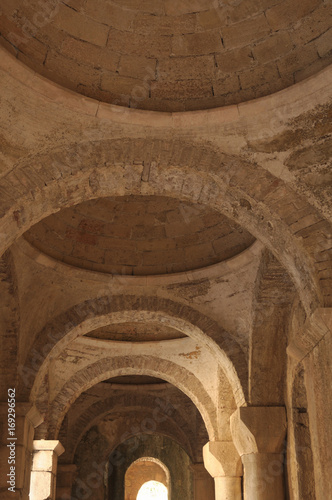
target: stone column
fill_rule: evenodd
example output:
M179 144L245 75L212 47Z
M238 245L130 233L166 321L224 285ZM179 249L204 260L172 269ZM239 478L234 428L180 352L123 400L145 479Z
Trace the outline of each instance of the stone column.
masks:
M193 474L194 498L194 500L210 500L215 498L214 480L213 479L206 469L203 463L195 463L190 465L190 469L192 470Z
M77 468L76 464L58 464L57 472L56 489L56 500L71 500L71 491Z
M8 403L0 403L0 419L1 424L0 435L0 466L1 470L0 479L0 498L3 500L29 500L30 480L34 432L35 427L41 424L43 419L37 409L30 403L16 403L15 408L15 427L8 429ZM8 430L12 431L14 435L10 436ZM10 467L15 467L15 469L10 469Z
M284 407L241 407L231 416L231 427L234 443L241 457L244 469L244 500L284 500L284 458L283 453L285 445L286 425L286 413Z
M203 448L203 452L204 464L207 470L214 479L215 483L215 500L242 500L242 490L241 486L242 480L242 466L240 457L233 443L228 441L209 441Z
M58 440L35 440L33 443L33 459L31 476L30 497L34 500L55 500L56 496L56 483L57 463L58 457L64 452L64 448Z
M292 333L292 340L287 349L291 366L296 367L297 363L302 362L304 367L304 377L307 395L311 443L314 465L313 469L315 482L315 494L317 500L324 500L332 497L332 449L331 445L332 439L332 394L331 390L332 368L332 308L317 308L311 316L307 318L304 326L296 326Z

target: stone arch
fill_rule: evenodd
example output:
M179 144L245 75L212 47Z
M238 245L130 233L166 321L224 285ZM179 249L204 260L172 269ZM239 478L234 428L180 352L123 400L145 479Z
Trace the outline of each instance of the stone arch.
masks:
M184 480L186 475L191 477L191 472L188 466L192 462L185 452L178 444L176 447L181 454L183 459L186 455L187 462L183 467L181 462L174 460L174 454L173 457L173 461L163 449L165 444L170 444L171 440L158 435L154 436L149 436L145 442L143 448L136 448L129 453L126 453L129 442L125 442L116 448L115 452L119 452L125 459L124 464L118 468L114 467L116 474L114 478L114 482L116 487L114 493L115 493L114 498L119 499L123 498L123 492L122 490L124 483L123 479L126 471L130 465L140 458L151 457L159 459L169 469L170 475L171 490L176 498L184 498L188 500L192 498L192 496L189 488L184 485L181 488L181 475ZM160 446L156 447L151 446L151 445L155 439ZM185 494L181 497L181 491Z
M155 138L149 140L124 137L118 140L92 141L88 138L80 143L70 144L64 149L54 149L41 153L18 165L0 183L0 190L4 192L2 207L1 252L30 227L45 217L64 208L95 198L128 194L144 194L176 197L181 200L205 204L231 218L263 242L285 267L294 280L306 310L311 310L324 301L318 281L319 269L314 267L317 250L310 240L310 249L300 231L287 222L292 214L295 218L299 207L307 212L309 217L318 222L308 226L311 237L319 234L320 248L329 236L329 226L314 208L281 180L260 167L235 156L228 155L205 143L175 139L163 140ZM143 165L149 165L149 182L142 182ZM289 206L286 215L282 210L283 204ZM322 280L326 295L326 276ZM13 180L18 178L22 179L20 186ZM8 191L8 185L13 185L12 189Z
M98 361L77 372L62 388L49 407L47 427L47 439L57 439L63 419L71 405L82 393L99 382L116 376L129 375L135 375L139 374L162 378L178 388L191 399L201 414L207 430L210 440L216 440L218 437L218 430L216 408L210 397L197 377L185 369L171 362L150 356L122 356L124 357L105 358Z
M37 398L38 389L46 374L47 361L51 355L56 355L71 341L78 336L83 335L94 329L107 324L128 321L159 321L178 330L200 342L213 352L224 371L232 387L234 398L237 404L241 405L245 402L247 391L247 361L244 353L240 346L229 333L222 329L218 323L188 306L163 298L147 296L131 296L119 295L110 297L106 296L84 302L59 315L38 334L31 350L27 355L25 367L20 367L21 377L21 391L26 397Z
M159 459L152 457L143 457L145 458L140 458L136 460L132 463L130 467L136 463L140 462L147 461L147 460L153 462L157 464L164 470L166 477L168 483L169 483L170 475L168 467L161 461Z
M64 435L69 436L64 454L61 456L60 461L72 463L77 446L84 434L102 418L112 412L114 408L116 408L119 403L118 395L93 404L73 422L69 429L64 429ZM191 443L194 442L194 434L188 424L184 419L181 413L176 408L172 407L172 414L166 416L176 423L174 424L179 427L184 439L179 443L187 452L190 457L193 458L193 452ZM135 407L143 408L147 413L151 413L152 417L155 415L159 421L165 418L156 415L161 412L160 405L156 405L156 399L152 395L141 397L135 397L134 400L137 400ZM124 395L121 399L121 406L127 410L129 406L129 402L133 404L133 396ZM121 433L115 445L115 447L121 443L122 439ZM128 430L125 435L129 438L133 435ZM64 442L61 437L61 428L59 437L61 442Z
M160 460L156 458L152 457L141 457L130 464L125 473L125 499L127 496L127 491L128 486L127 482L128 476L133 470L137 465L142 465L149 462L156 465L164 474L158 477L154 476L139 478L135 485L131 489L132 497L129 497L128 500L136 500L138 492L143 485L145 484L146 480L154 480L159 482L163 484L167 489L169 493L171 484L170 477L170 472L167 466ZM168 494L168 498L170 498L170 494Z

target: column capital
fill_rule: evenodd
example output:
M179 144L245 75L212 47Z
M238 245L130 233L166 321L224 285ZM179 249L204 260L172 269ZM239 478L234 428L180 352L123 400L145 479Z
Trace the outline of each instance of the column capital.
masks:
M204 465L205 467L212 477L238 477L242 475L242 466L241 459L232 441L209 441L203 448L203 453Z
M58 456L59 456L65 451L63 446L62 445L59 440L46 440L40 439L42 440L34 440L33 443L33 450L34 452L43 451L49 451L53 452Z
M275 454L283 452L284 441L287 427L286 418L286 412L284 407L239 407L233 414L230 419L232 435L236 449L241 456L248 454L255 453Z
M40 413L36 406L32 403L28 402L15 402L15 413L17 417L26 417L30 422L35 429L37 427L43 422L44 418ZM0 402L0 415L4 415L8 414L8 402Z
M303 328L299 329L295 333L294 337L287 348L287 353L298 361L301 361L321 340L326 335L332 333L332 308L317 308L306 321Z

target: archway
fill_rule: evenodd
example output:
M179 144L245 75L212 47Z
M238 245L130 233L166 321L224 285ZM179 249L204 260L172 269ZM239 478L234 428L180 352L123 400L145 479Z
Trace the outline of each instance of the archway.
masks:
M137 495L136 500L168 500L169 496L168 495L168 491L164 484L157 481L149 481L144 483L140 489Z
M185 500L192 500L193 496L193 474L191 468L192 461L184 449L171 439L167 437L157 434L146 435L142 434L128 440L117 447L111 454L109 461L109 499L116 500L132 500L132 498L125 494L124 484L126 484L125 479L130 470L140 470L144 471L144 465L148 460L150 463L149 467L156 472L155 479L164 484L168 491L168 499L180 500L182 498ZM141 482L137 482L138 488L134 489L133 494L133 500L135 500L140 487L149 480L153 479L147 470L147 475L142 471ZM155 468L156 464L159 469Z
M296 235L286 222L283 214L279 213L279 202L273 212L267 208L264 216L260 209L264 199L263 193L257 193L256 176L248 176L248 172L254 172L254 167L248 162L226 155L211 147L209 149L196 142L174 141L173 149L177 150L175 168L172 157L161 158L171 148L169 143L151 139L151 149L161 157L159 164L155 164L149 179L148 194L160 196L171 196L180 200L205 204L229 217L242 226L267 246L282 263L294 280L306 309L311 309L323 301L314 267L315 259L303 245L303 240ZM30 158L27 166L21 165L20 176L35 160L38 164L51 163L54 170L67 169L70 161L69 173L54 181L52 177L44 181L46 185L38 186L40 202L32 201L27 193L23 193L14 206L11 199L8 210L3 218L7 229L2 240L4 251L19 236L46 216L66 207L92 199L129 194L145 194L146 187L142 185L142 165L155 160L141 151L146 151L146 141L141 139L133 140L126 138L116 141L92 141L88 139L81 144L72 144L70 158L65 150L48 151L46 157ZM284 194L293 200L293 204L303 203L295 192L287 188L280 179L274 178L271 174L261 171L259 177L264 185L264 194L280 188ZM131 157L137 157L138 164L124 165L122 160L127 154ZM98 164L91 165L90 157L108 166L104 169ZM191 151L190 156L184 161L181 153L184 149ZM315 210L308 205L308 212L317 218ZM66 194L58 200L56 194L60 191ZM230 178L237 187L233 189L229 182ZM194 188L188 185L188 176L191 180L191 184ZM328 227L324 239L328 239ZM204 156L204 165L199 164ZM240 182L241 175L246 182ZM213 174L208 173L212 168ZM22 206L26 207L22 212Z
M168 468L158 459L151 457L142 457L131 464L127 470L125 476L125 500L147 500L155 498L161 500L168 500L170 497L169 493L170 483L170 474Z

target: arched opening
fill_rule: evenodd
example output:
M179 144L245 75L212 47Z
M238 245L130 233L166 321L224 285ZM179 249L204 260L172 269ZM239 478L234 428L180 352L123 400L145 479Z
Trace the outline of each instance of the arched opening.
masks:
M192 500L194 487L192 465L193 461L184 448L172 438L156 432L149 434L140 433L117 446L110 454L107 467L108 479L108 491L106 496L108 500L167 500L179 498L186 500ZM152 482L162 483L165 488L156 488Z
M136 500L168 500L168 491L166 487L160 482L151 480L143 484L139 491L137 495Z
M168 500L170 497L169 493L170 487L170 474L168 468L158 459L151 457L142 457L131 464L127 470L125 476L125 500L147 500L151 499Z

